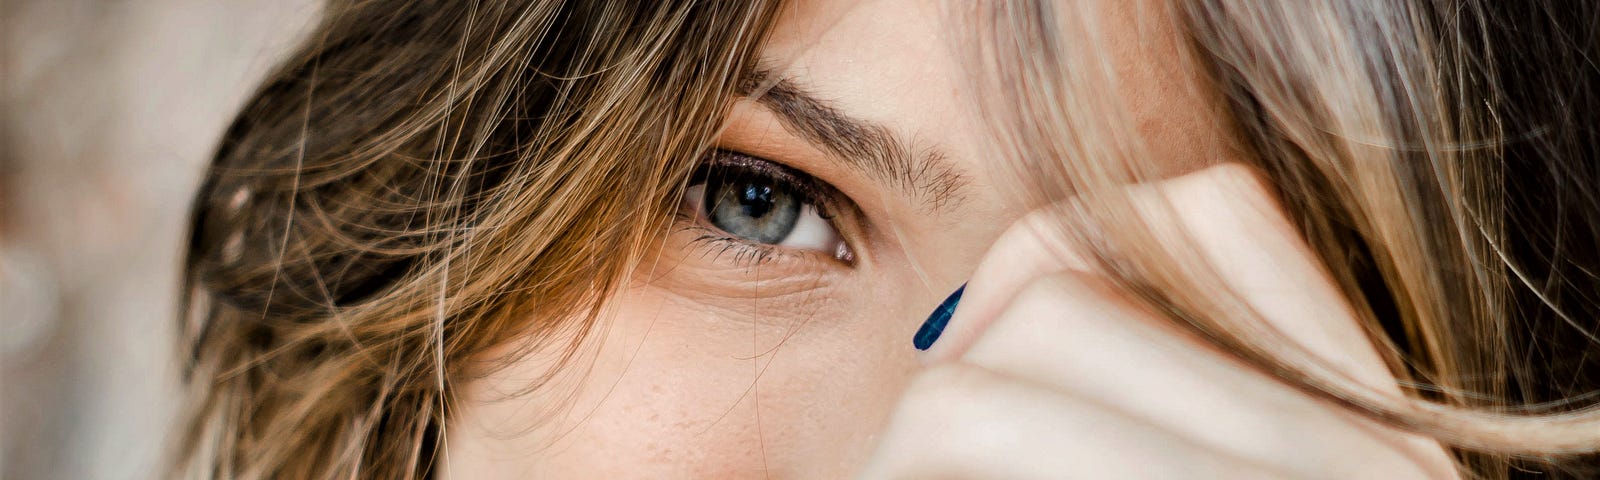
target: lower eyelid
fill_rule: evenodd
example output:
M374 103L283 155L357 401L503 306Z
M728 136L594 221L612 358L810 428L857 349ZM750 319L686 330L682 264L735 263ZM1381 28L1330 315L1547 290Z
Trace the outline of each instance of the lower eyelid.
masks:
M696 237L689 241L691 248L702 250L702 254L712 261L717 261L731 254L731 263L742 266L750 266L763 264L785 254L794 253L773 246L754 243L729 235L714 228L697 224L686 228Z

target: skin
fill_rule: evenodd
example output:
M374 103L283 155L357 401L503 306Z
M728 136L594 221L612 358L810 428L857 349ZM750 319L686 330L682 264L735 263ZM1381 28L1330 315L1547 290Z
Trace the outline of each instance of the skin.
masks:
M1042 208L1013 225L979 266L947 333L924 355L929 367L919 373L904 397L865 478L1059 478L1063 475L1087 478L1457 478L1446 453L1431 439L1401 432L1310 397L1256 371L1129 300L1087 264L1081 248L1054 232L1052 211ZM1167 180L1129 188L1142 217L1153 224L1183 228L1183 235L1165 239L1189 242L1237 293L1295 348L1307 352L1366 389L1399 399L1398 385L1355 324L1353 314L1270 195L1259 174L1238 164L1223 164Z
M1121 304L1071 262L1036 254L1026 246L1051 241L1012 224L1033 209L1001 193L1012 190L972 107L975 96L963 71L961 44L950 32L963 31L959 8L932 1L799 1L785 12L762 58L773 74L864 123L873 122L902 139L910 151L940 151L939 169L961 179L951 200L931 201L932 194L903 191L809 140L756 98L735 103L717 146L797 168L837 188L857 208L833 218L855 256L851 263L837 262L827 252L785 251L758 265L696 242L693 229L674 230L657 261L641 266L634 282L608 301L595 332L579 345L578 358L553 372L554 348L539 348L509 366L459 388L446 434L446 478L920 478L935 473L992 478L998 471L1019 477L1105 472L1109 464L1151 464L1151 472L1169 471L1151 459L1214 467L1225 471L1298 472L1294 467L1329 458L1301 455L1306 461L1288 467L1261 461L1280 452L1247 429L1225 423L1228 412L1272 408L1250 419L1283 423L1300 433L1390 454L1386 467L1419 464L1432 466L1399 470L1419 475L1440 471L1438 447L1331 411L1334 408L1273 385L1190 340L1175 336L1116 337L1121 326L1160 323ZM1195 74L1178 66L1175 32L1158 7L1130 1L1098 11L1118 78L1127 79L1114 94L1123 101L1161 168L1178 175L1239 156L1217 103ZM952 330L929 354L919 356L910 338L929 313L952 290L972 279ZM1373 385L1394 385L1366 342L1324 342L1312 348L1344 362ZM1201 387L1178 385L1209 401L1184 409L1157 382L1202 370L1222 383ZM1157 364L1169 371L1132 371L1112 360L1125 357L1127 352L1175 352L1172 361ZM1083 318L1066 314L1090 306L1138 322L1060 323L1015 320L1015 318ZM1360 332L1347 317L1331 316L1302 330L1304 339L1330 331L1346 341ZM1323 281L1289 234L1270 250L1307 266L1289 274ZM1085 344L1076 328L1120 338L1124 357ZM1217 423L1171 421L1161 412L1222 412ZM1272 203L1268 195L1225 196L1218 204L1256 206ZM1062 394L1095 371L1103 372L1081 392ZM550 384L528 392L529 380L553 374ZM989 428L1013 442L981 442ZM1040 345L1086 346L1074 355ZM1125 386L1105 379L1148 378ZM1102 450L1138 445L1107 457ZM1338 302L1325 296L1295 301ZM1119 439L1105 442L1081 442L1083 438ZM1245 267L1240 279L1261 269Z

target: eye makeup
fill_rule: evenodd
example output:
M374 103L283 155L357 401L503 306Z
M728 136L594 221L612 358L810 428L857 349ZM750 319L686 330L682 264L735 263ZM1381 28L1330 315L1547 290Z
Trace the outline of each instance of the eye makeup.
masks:
M856 254L840 232L839 221L857 218L855 205L834 187L806 173L776 162L729 150L717 150L707 155L695 172L684 195L680 216L685 228L696 234L691 244L715 259L729 258L737 266L759 265L777 261L821 260L848 266L854 265Z

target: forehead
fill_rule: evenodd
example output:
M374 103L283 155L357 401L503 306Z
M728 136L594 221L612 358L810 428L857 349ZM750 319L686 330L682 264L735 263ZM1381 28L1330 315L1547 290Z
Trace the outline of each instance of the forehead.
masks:
M764 67L803 86L852 117L882 124L922 148L936 147L949 151L953 160L965 161L977 147L972 129L971 98L953 36L962 30L951 28L949 10L938 2L883 0L851 1L826 0L793 2L784 12L763 53Z
M791 3L784 11L763 55L766 68L798 81L853 116L881 123L923 147L936 147L951 153L949 158L982 183L995 178L996 158L976 111L979 97L1011 92L975 92L967 64L978 36L974 19L981 4L960 0L814 0ZM1159 0L1130 0L1113 2L1059 2L1057 12L1099 32L1093 45L1074 45L1068 55L1096 55L1114 78L1110 91L1087 93L1115 97L1126 113L1112 118L1127 119L1159 171L1179 173L1240 153L1227 119L1224 99L1182 52L1187 51L1168 5Z

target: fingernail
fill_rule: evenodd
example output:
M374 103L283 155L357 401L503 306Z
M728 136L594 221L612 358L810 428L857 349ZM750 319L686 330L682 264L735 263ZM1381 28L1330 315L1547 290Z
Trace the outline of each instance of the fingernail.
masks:
M927 350L942 334L948 322L954 313L964 292L965 284L951 294L938 306L921 326L914 336L914 346L919 350Z

